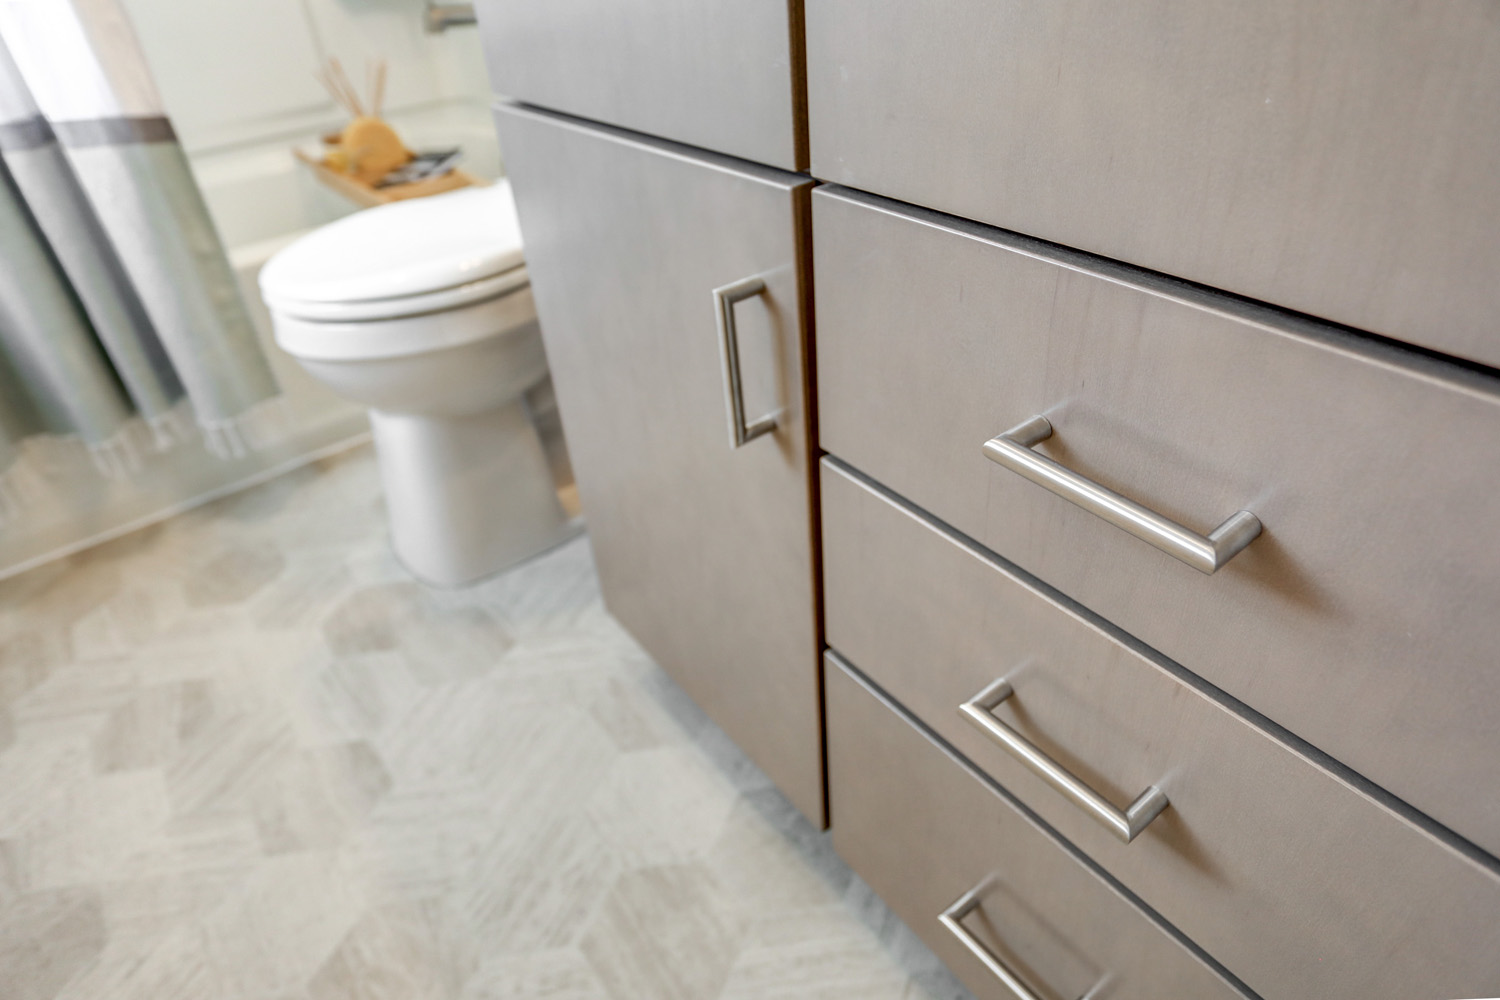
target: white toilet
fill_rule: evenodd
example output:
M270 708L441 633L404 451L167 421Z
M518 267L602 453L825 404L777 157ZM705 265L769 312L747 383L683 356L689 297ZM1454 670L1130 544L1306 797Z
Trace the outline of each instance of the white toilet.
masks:
M502 182L370 209L318 229L278 252L260 272L261 293L272 316L276 342L311 374L339 394L369 407L395 552L413 575L448 587L478 580L576 534L558 499L545 454L523 396L548 374L522 251L521 237L509 184Z

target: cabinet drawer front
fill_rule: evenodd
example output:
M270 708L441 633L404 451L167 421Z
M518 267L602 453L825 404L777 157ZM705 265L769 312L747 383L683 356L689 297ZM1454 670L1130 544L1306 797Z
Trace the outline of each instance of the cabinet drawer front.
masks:
M1386 351L1188 289L1026 242L926 213L899 211L869 196L820 188L814 196L820 438L825 449L1063 592L1492 853L1500 854L1500 669L1494 669L1500 641L1500 402L1486 380L1394 349ZM1055 433L1030 449L1201 534L1241 509L1257 514L1265 532L1210 576L986 457L984 444L1035 415L1047 416Z
M491 82L496 91L517 100L791 170L806 168L806 118L803 91L801 1L744 3L740 0L481 0L476 5Z
M944 5L940 17L920 3L826 0L807 6L808 69L813 171L819 177L1102 254L1493 365L1500 365L1500 283L1493 280L1500 258L1500 18L1488 3L1407 4L1389 0L1284 0L1240 5L1181 0L1123 4L1094 0L1039 4L1005 0L962 0Z
M1017 993L1005 987L937 917L969 890L981 886L979 910L961 920L961 926L1038 997L1080 997L1107 978L1104 994L1112 998L1239 998L1242 993L992 789L880 700L831 654L825 660L832 830L835 849L979 997L1015 1000Z
M819 644L814 615L810 464L803 361L806 180L765 168L746 168L515 107L499 106L496 116L514 184L533 292L606 604L651 654L815 823L823 818L821 743L818 697ZM774 412L775 428L737 448L730 442L714 290L758 278L764 288L729 307L736 326L746 421Z
M1254 989L1267 997L1358 998L1491 995L1500 990L1500 877L1270 736L1126 642L1030 585L998 561L825 460L822 483L826 634L830 645ZM1164 792L1170 804L1127 844L1021 762L1029 745L1121 810L1152 786ZM1002 678L1014 693L987 711L1028 745L1010 750L959 713L960 706Z

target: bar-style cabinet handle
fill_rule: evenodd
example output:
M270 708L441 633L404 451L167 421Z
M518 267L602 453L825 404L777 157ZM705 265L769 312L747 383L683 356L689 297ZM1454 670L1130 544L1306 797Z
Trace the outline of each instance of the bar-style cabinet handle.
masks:
M982 882L961 896L938 916L939 922L997 978L1011 991L1018 1000L1041 1000L998 956L962 924L962 920L982 904L982 891L986 883Z
M1033 446L1053 435L1052 423L1039 414L983 444L986 457L1208 575L1213 573L1246 547L1262 532L1262 524L1255 514L1240 509L1205 537L1099 484L1034 451Z
M729 423L731 448L738 448L776 428L777 424L775 411L759 418L752 423L746 423L738 344L738 339L734 308L737 303L765 292L766 284L761 277L753 276L713 289Z
M955 937L1019 1000L1041 1000L1013 970L962 924L963 919L981 905L983 893L989 882L987 878L961 896L938 916L938 921ZM1093 1000L1109 984L1111 977L1105 974L1078 1000Z
M993 714L994 709L1013 694L1014 690L1008 680L1001 678L960 706L959 711L968 721L1125 843L1131 843L1169 803L1166 794L1154 784L1143 791L1127 809L1122 811L1052 759L1024 737Z

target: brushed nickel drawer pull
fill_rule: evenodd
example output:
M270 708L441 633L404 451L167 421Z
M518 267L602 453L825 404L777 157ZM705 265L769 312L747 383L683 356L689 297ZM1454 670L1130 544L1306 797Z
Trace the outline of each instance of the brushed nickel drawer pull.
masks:
M753 276L713 289L729 421L731 448L738 448L771 431L777 426L776 413L767 414L748 424L745 419L745 412L734 307L739 302L766 292L766 283L759 276Z
M1211 574L1246 547L1262 532L1262 523L1253 513L1240 509L1205 537L1099 484L1034 451L1032 447L1053 435L1052 423L1039 414L983 444L986 457L1206 574Z
M962 920L982 904L982 895L989 882L987 878L979 884L965 893L939 915L938 920L969 951L1019 1000L1041 1000L1009 967L962 924ZM1092 1000L1109 981L1110 977L1105 975L1079 1000Z
M1129 844L1169 803L1166 793L1152 784L1123 812L1053 760L1019 733L994 715L993 710L1015 692L1010 683L1003 677L961 705L959 711L968 721L983 732L1025 766L1061 793L1124 842Z
M964 894L939 915L939 922L953 935L998 979L1020 1000L1040 1000L1009 967L962 924L962 920L981 905L981 894L984 882Z

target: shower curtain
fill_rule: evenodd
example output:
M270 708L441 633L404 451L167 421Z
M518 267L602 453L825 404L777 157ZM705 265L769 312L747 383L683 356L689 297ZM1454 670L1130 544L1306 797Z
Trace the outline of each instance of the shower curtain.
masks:
M278 391L227 258L163 108L138 43L118 0L0 0L0 502L22 438L35 434L74 436L86 444L105 474L128 472L138 446L163 447L183 434L185 402L211 451L227 458L266 443L266 404Z

